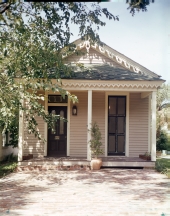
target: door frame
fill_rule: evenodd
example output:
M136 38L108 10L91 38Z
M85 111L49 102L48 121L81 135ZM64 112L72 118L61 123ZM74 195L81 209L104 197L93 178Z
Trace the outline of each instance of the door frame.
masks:
M123 92L111 91L109 92L105 92L105 157L114 157L112 156L108 156L108 96L126 96L126 120L125 137L125 156L128 157L129 157L129 92Z
M45 103L45 110L48 111L48 107L51 106L67 106L67 122L68 120L67 125L67 142L66 147L67 149L66 156L70 156L70 101L68 97L68 103L48 103L48 95L61 95L60 93L46 92L45 95L46 98ZM44 145L44 156L47 156L48 139L48 130L47 123L45 123L44 126L44 137L46 141Z
M65 135L67 138L67 124L64 124L67 122L63 122L64 132L64 134L60 134L60 127L62 126L56 127L56 121L55 123L55 128L57 128L56 131L55 135L51 133L51 129L48 129L47 136L48 136L47 141L47 156L50 157L66 157L67 155L67 139L68 138L64 139ZM55 110L57 115L59 114L59 111L64 110L64 118L66 117L67 120L67 106L48 106L48 112L50 108L50 113L53 110ZM51 149L50 147L52 142L54 146L54 142L55 142L55 146L65 146L66 148L65 150L61 152L58 150L54 150L55 152L54 156L53 153L54 153ZM57 140L53 138L57 136L62 138L60 141L60 138L56 144L56 142ZM57 120L57 121L60 126L60 120ZM63 143L61 144L60 142L63 142L64 140L64 145Z

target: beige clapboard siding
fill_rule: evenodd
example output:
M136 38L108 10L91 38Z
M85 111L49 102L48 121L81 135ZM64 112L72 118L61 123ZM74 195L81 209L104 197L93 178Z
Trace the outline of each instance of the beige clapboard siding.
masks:
M84 63L97 64L110 64L114 66L115 65L116 67L116 65L120 67L122 67L122 66L110 59L103 55L99 52L91 48L89 50L89 55L78 55L74 54L64 59L65 63L82 63L86 64ZM86 50L85 47L84 49L83 47L82 52L84 52L85 54Z
M99 128L101 132L102 140L101 139L102 143L102 148L104 153L105 151L105 92L93 92L92 95L93 100L92 107L92 119L93 123L95 120L99 126Z
M71 112L70 114L70 156L76 156L83 157L87 157L87 97L88 99L87 91L85 92L70 92L78 97L79 102L80 103L76 104L78 111L78 115L74 117ZM72 108L73 104L71 102L71 106L70 113L71 111L72 113Z
M132 157L139 156L139 154L142 154L148 151L148 97L143 99L141 99L140 93L132 93L130 94L129 113L129 156Z
M25 155L29 154L33 154L33 158L34 157L44 156L44 144L41 140L41 142L32 134L28 134L27 130L26 129L25 127L24 130L24 137L23 154ZM36 119L36 120L38 124L38 126L37 126L43 138L44 138L44 122L42 118L37 116ZM40 100L42 101L38 101L43 105L45 105L44 101ZM40 94L43 92L37 92Z
M70 156L88 157L87 156L87 113L88 99L88 95L87 91L85 92L75 92L77 93L72 92L72 94L74 94L78 97L79 101L77 105L78 111L78 115L73 117L71 113L70 118ZM102 141L103 147L102 145L103 150L105 149L104 144L105 146L105 93L103 92L92 92L93 103L92 104L92 122L96 121L99 126L102 136ZM71 103L71 109L73 105Z
M43 156L44 154L44 143L39 141L38 140L33 134L28 134L26 130L24 132L24 150L23 148L24 155L31 154L33 154L34 157ZM42 118L40 117L36 117L37 122L38 124L38 128L42 136L43 138L44 136L44 122Z

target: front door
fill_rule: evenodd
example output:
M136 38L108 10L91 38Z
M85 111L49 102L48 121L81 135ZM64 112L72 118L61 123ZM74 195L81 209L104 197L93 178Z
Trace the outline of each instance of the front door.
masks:
M57 121L53 123L53 125L51 129L48 129L48 156L54 156L52 157L61 156L66 156L67 146L67 122L65 122L61 119L58 119ZM67 119L67 107L63 106L49 106L48 109L49 113L51 113L55 115L61 115L59 116Z
M125 138L126 118L126 96L108 96L108 156L111 155L125 155Z

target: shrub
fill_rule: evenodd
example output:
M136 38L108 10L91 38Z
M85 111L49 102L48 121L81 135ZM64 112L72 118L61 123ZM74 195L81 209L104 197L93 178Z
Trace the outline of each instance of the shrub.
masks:
M160 162L162 161L157 160L155 164L155 169L159 172L164 172L166 168L164 164L162 163Z
M92 125L91 129L89 130L91 133L92 139L90 141L90 146L92 154L93 155L94 155L97 159L98 155L103 154L102 145L101 138L102 140L101 135L101 133L99 127L95 121Z
M163 131L161 131L159 136L156 141L156 149L159 151L163 150L167 150L168 139L166 133Z
M165 159L161 158L163 159L157 159L155 164L155 168L157 171L163 173L161 174L166 174L168 177L169 179L170 173L170 160L169 159Z
M2 162L17 162L18 160L18 156L14 155L13 154L12 152L11 154L7 155L4 157Z

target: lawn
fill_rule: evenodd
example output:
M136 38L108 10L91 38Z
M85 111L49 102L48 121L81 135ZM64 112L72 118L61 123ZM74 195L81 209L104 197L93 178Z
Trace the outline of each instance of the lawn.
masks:
M165 174L170 178L170 159L157 158L155 166L155 168L157 171Z
M17 162L0 162L0 178L1 178L5 176L14 171L17 166Z

